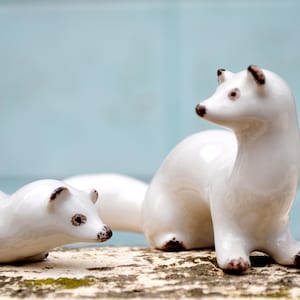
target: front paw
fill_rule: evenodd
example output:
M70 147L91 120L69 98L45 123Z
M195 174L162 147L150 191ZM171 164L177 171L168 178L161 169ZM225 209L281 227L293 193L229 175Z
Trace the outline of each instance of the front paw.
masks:
M241 257L240 257L236 259L229 259L225 264L223 268L223 269L225 272L234 273L240 273L246 270L250 267L250 263L249 261L244 259Z

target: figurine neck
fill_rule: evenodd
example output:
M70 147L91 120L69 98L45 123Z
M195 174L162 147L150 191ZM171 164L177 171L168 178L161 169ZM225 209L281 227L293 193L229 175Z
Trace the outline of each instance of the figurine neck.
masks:
M269 121L253 121L252 125L235 130L238 143L238 153L232 171L231 178L238 181L251 182L258 186L262 185L264 189L278 183L282 182L282 175L290 173L299 173L299 155L300 151L299 134L296 116L281 115L280 118Z
M289 148L293 148L298 147L299 141L299 135L298 124L296 115L287 114L282 114L276 118L272 120L256 120L254 119L244 124L239 127L234 129L235 134L238 142L239 150L248 152L247 149L261 147L274 151L279 148L280 148L282 152L282 148L286 148L289 151L294 149L288 149ZM276 145L278 148L274 149L270 148Z

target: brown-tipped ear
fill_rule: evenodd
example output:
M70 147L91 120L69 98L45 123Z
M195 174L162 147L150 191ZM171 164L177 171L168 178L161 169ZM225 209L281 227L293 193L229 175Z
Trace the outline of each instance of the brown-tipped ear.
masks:
M69 192L68 188L64 187L59 187L57 188L52 192L50 196L49 201L51 203L57 200L57 199L61 199L66 197L69 193Z
M250 65L247 70L248 70L249 74L253 77L257 84L261 86L265 84L266 80L265 76L263 72L260 68L255 65Z
M91 189L87 191L91 200L94 204L96 203L99 197L98 191L94 189Z
M234 74L235 73L233 73L222 68L217 70L218 83L220 84L224 82Z

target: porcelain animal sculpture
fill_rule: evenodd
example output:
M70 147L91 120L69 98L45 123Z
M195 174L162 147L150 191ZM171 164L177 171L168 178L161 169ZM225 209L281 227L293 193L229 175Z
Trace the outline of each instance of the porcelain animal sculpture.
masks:
M126 177L115 177L115 185L128 184L127 191L132 190L126 195L119 195L116 203L111 199L111 205L121 211L126 208L129 223L135 220L134 230L143 232L151 245L156 248L164 250L182 250L215 246L218 265L224 270L233 271L244 271L250 267L249 255L254 250L260 250L269 254L277 263L285 265L300 265L300 244L292 237L289 226L289 212L297 189L299 178L299 133L294 99L288 86L279 76L269 71L250 65L247 70L237 73L233 73L222 69L218 70L218 78L219 86L211 97L196 106L196 112L202 118L231 130L212 130L200 132L185 139L168 155L151 182L147 191L142 183L131 184ZM105 186L105 177L114 180L111 174L91 177L77 177L66 180L70 184L80 188L91 186L104 190L104 198L100 206L106 202L105 194L109 194ZM119 230L126 222L115 224L117 212L104 216L107 224L114 224ZM130 196L137 200L138 204L130 201Z
M111 230L101 220L94 205L97 202L98 194L96 190L81 191L77 190L63 182L55 180L41 180L26 185L10 196L0 200L0 263L9 263L17 261L38 261L47 257L48 251L53 248L61 245L78 242L104 242L112 236Z

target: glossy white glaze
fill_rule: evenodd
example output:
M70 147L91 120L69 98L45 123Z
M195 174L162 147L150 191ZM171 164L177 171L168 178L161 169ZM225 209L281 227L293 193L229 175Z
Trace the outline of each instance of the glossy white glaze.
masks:
M135 194L136 184L120 177L115 182L116 186L124 183L128 185L127 190L134 194L135 201L121 201L122 197L127 200L129 194L125 195L118 194L118 202L112 202L116 212L107 214L106 221L109 225L113 222L111 218L126 209L127 220L123 218L122 223L130 222L142 202L141 218L135 218L135 231L142 231L151 245L156 248L172 251L215 246L218 264L222 269L241 271L246 270L250 265L249 254L254 250L262 250L269 254L280 264L291 265L300 263L300 244L293 239L289 227L289 211L295 196L299 179L299 156L300 150L298 126L294 99L288 86L279 76L269 71L260 69L252 65L246 70L235 74L222 69L218 71L219 86L211 97L197 105L196 112L204 119L230 129L204 131L187 138L175 147L165 160L155 175L146 193L144 188ZM77 177L76 187L82 178ZM94 175L92 185L99 175ZM89 177L84 177L85 183L89 181ZM111 181L110 188L115 184Z
M235 158L237 146L236 140L233 134L229 131L215 130L208 130L193 135L187 138L177 145L166 158L154 177L150 185L143 204L143 231L151 245L159 249L172 250L177 250L210 247L214 246L214 241L213 228L211 219L210 202L211 189L212 185L224 177L228 176L229 169L233 164Z
M37 261L46 257L48 251L55 247L71 243L80 242L103 242L111 237L111 231L100 219L94 205L97 201L98 195L95 190L81 191L77 190L63 182L55 180L39 180L31 183L23 187L10 196L0 200L0 263L7 263L17 261Z

